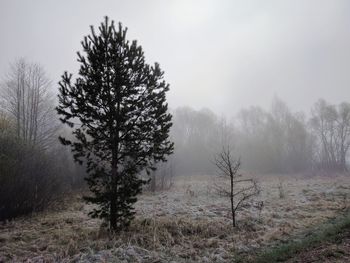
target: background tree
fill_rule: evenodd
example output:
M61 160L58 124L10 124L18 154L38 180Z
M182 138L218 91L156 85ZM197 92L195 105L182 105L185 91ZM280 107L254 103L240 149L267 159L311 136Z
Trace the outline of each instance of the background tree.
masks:
M314 153L314 144L313 137L307 125L304 114L292 112L284 102L277 98L275 98L272 104L270 111L266 111L258 107L253 107L241 110L237 117L237 123L236 127L237 131L236 139L237 150L245 161L243 168L253 171L267 173L292 173L304 171L311 169Z
M116 30L113 20L111 24L106 16L105 22L100 25L98 35L91 26L91 35L85 37L82 43L84 54L78 53L78 60L80 64L79 76L73 84L71 74L65 72L60 83L58 112L61 116L60 121L74 128L75 141L60 138L63 144L71 146L76 161L80 163L85 162L88 174L87 181L93 196L88 196L85 200L100 205L90 213L94 217L99 217L109 220L110 226L114 231L129 225L134 213L132 205L137 201L136 196L141 192L142 186L146 181L140 178L139 174L144 170L148 172L155 169L155 164L161 161L166 161L165 156L172 153L174 144L170 142L168 134L172 124L166 101L166 93L169 89L169 85L163 80L163 73L157 63L153 66L146 65L143 51L136 41L129 42L126 38L127 29L123 29L121 23Z
M303 113L295 113L291 111L285 102L276 97L275 96L271 109L269 120L267 126L267 130L269 135L269 141L273 148L275 153L274 158L277 164L275 166L279 172L284 172L293 173L307 170L312 161L312 140L310 134L307 130L307 127Z
M29 145L44 148L48 148L57 139L56 134L58 128L54 108L54 97L50 90L50 82L41 66L34 63L29 63L22 58L18 60L13 64L1 88L2 107L15 121L15 128L17 136L25 143Z
M348 171L347 165L346 162L347 155L350 145L350 103L342 102L344 103L339 104L338 109L337 130L337 146L338 144L337 150L339 158L339 163L340 169L344 171Z
M310 125L316 135L319 147L318 156L318 164L320 168L331 170L347 171L346 160L347 155L350 145L350 104L345 102L340 104L337 106L328 104L325 100L319 100L314 106L312 110L312 117L310 121Z
M175 110L173 114L174 116L174 125L171 132L172 137L176 145L174 161L176 164L176 172L182 174L212 174L215 170L215 168L210 161L215 153L213 143L215 147L217 136L217 131L219 124L218 117L213 112L208 109L195 110L188 107L182 107Z

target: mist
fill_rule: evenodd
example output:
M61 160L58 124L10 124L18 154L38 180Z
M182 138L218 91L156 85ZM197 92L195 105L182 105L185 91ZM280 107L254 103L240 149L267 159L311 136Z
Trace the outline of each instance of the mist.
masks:
M263 1L188 1L179 1L132 1L104 1L102 5L91 1L59 1L35 1L35 3L18 1L2 1L0 13L2 22L0 26L3 40L0 44L0 72L4 74L14 58L24 57L42 64L48 72L50 78L55 84L64 70L76 71L76 52L81 49L80 42L83 36L89 34L89 25L97 25L106 14L129 28L128 34L130 39L137 39L144 49L148 63L159 62L171 87L168 98L171 109L187 105L196 109L209 108L219 115L232 116L242 108L256 105L268 109L275 95L281 98L295 111L308 111L313 103L320 98L326 98L332 105L350 99L350 95L347 91L350 76L347 71L350 61L349 40L350 20L348 15L350 8L348 1Z
M0 8L0 262L118 262L129 263L248 262L348 262L350 255L350 74L350 2L346 0L244 0L169 0L127 1L115 0L35 1L1 0Z

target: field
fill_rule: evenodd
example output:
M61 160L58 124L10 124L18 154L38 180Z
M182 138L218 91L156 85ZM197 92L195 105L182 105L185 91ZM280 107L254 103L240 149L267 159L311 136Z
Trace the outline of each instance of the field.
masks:
M99 220L88 218L87 213L91 207L83 203L80 195L69 196L54 210L40 213L0 225L0 262L155 262L230 262L242 257L247 260L257 251L277 244L296 239L308 229L315 227L348 211L350 203L350 176L339 175L331 177L303 177L298 175L292 176L258 176L261 186L261 195L238 212L238 228L232 229L230 218L229 201L215 192L213 188L213 178L208 176L178 177L170 191L143 194L136 206L137 216L129 230L115 235L109 234Z

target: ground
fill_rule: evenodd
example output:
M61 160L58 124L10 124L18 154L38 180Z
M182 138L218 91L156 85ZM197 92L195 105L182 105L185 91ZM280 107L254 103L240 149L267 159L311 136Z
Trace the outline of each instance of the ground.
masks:
M350 189L350 176L339 175L335 176L307 177L299 175L289 176L274 176L257 176L261 185L261 195L238 211L238 227L233 229L231 224L229 201L217 195L213 188L213 176L178 177L170 190L156 193L144 193L136 206L137 216L129 230L115 235L109 234L98 219L91 219L86 214L92 207L83 203L80 196L73 195L65 199L63 208L53 211L49 211L22 218L0 225L0 262L231 262L243 255L249 259L250 255L263 248L297 238L307 229L314 227L340 215L349 209ZM344 248L349 248L349 239L344 239Z
M345 232L345 236L340 237L339 242L326 242L319 245L312 249L302 252L294 257L285 262L289 263L308 263L317 262L328 263L332 262L332 263L336 262L341 263L350 262L350 230Z

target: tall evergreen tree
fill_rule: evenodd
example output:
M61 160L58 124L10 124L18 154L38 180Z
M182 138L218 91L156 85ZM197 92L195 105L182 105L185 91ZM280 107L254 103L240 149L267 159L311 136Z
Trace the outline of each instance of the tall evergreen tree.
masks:
M84 198L88 201L98 205L89 215L109 220L111 230L118 230L129 225L134 215L133 205L147 180L141 178L140 173L153 171L157 162L166 161L166 156L173 152L173 144L169 138L169 132L172 124L166 101L166 93L169 89L169 85L163 80L163 73L156 62L152 67L145 62L144 53L136 41L129 42L126 38L127 29L121 26L121 22L116 30L113 20L110 24L107 16L96 34L92 25L90 35L85 37L82 42L83 54L78 52L78 60L80 64L79 77L73 82L72 74L64 73L59 84L59 103L57 110L61 116L60 120L74 129L75 141L60 137L60 141L65 145L71 146L76 161L86 166L88 176L86 180L93 195Z

